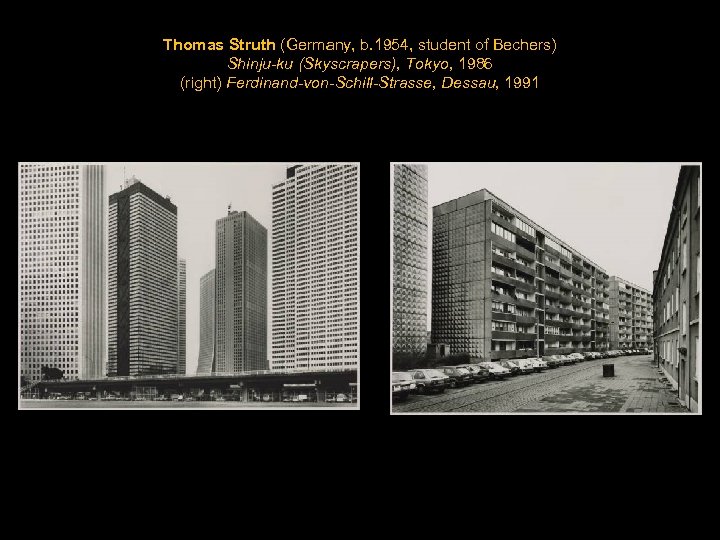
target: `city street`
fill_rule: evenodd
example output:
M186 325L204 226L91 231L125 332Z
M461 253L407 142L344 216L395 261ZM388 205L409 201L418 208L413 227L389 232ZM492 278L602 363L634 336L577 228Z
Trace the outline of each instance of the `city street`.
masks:
M574 365L563 366L538 373L516 376L503 381L490 381L472 385L464 388L450 389L441 394L427 395L412 395L406 403L393 403L393 412L398 413L462 412L577 413L637 413L686 412L685 408L678 404L675 393L665 387L659 380L659 375L649 355L642 355L584 361ZM604 378L602 365L606 363L614 364L615 378Z

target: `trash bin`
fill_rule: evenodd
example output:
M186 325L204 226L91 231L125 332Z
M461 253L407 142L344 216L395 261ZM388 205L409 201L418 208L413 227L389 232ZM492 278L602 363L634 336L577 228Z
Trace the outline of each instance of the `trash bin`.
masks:
M614 377L614 364L603 364L603 377Z

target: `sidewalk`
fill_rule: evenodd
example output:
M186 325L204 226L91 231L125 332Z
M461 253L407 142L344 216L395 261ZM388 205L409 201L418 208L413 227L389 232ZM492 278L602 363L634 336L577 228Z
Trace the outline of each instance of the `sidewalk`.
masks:
M678 401L675 393L660 382L660 375L648 356L609 358L588 372L588 377L560 391L524 405L513 412L585 412L608 413L612 412L629 413L680 413L689 412ZM615 378L605 378L602 375L602 363L614 363Z

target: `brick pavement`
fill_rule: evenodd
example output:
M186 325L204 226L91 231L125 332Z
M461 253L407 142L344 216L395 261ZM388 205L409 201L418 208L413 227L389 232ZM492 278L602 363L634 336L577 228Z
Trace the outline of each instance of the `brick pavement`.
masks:
M610 358L603 362L615 364L615 378L603 378L601 368L589 378L570 385L560 391L522 405L513 412L585 412L598 413L609 412L632 413L679 413L688 412L678 401L675 393L660 382L660 375L648 356Z

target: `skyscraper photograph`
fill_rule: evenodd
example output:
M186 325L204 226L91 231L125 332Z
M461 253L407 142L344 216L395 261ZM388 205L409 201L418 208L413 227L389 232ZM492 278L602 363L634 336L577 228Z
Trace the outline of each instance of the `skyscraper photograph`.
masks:
M127 163L92 164L56 163L18 164L19 200L19 344L18 348L19 408L358 408L359 402L359 168L358 164L210 163Z

